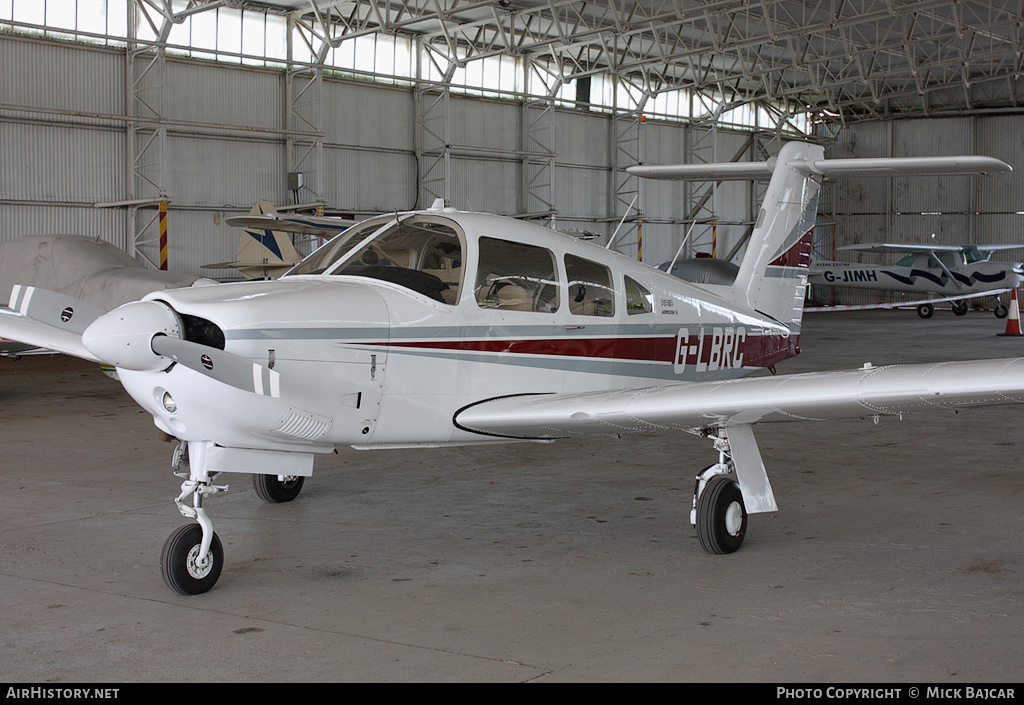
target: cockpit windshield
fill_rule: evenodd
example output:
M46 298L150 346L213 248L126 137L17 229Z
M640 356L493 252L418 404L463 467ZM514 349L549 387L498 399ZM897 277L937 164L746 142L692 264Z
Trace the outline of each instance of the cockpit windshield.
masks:
M987 261L991 255L991 253L984 253L975 245L964 246L962 250L966 263L971 264L976 262Z
M305 258L284 275L322 274L348 254L353 248L359 244L368 236L389 222L394 220L394 215L384 217L374 218L355 225L339 234Z
M397 284L444 303L455 304L462 282L464 240L454 223L446 219L428 215L401 216L372 220L354 227L351 235L335 247L325 246L291 270L289 274L324 274L368 277Z

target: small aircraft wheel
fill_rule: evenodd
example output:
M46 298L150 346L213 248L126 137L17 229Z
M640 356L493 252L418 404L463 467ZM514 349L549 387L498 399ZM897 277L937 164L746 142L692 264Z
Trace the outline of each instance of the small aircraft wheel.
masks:
M917 312L920 317L924 319L931 318L934 312L934 305L930 304L922 304L917 307Z
M952 309L953 313L957 316L963 316L967 314L969 310L968 304L965 302L952 302Z
M708 552L714 554L723 554L735 552L743 543L747 522L747 514L739 485L725 476L719 475L710 479L698 499L696 517L698 537L703 548Z
M994 310L994 314L998 319L1006 318L1009 312L1009 309L1007 305L1002 303L998 303Z
M181 595L194 595L207 592L213 587L219 578L223 565L223 549L219 537L214 533L209 553L208 564L204 566L198 564L197 559L202 539L202 528L197 524L190 524L180 527L170 535L164 545L161 555L161 573L166 584Z
M303 486L304 477L288 477L282 481L275 475L253 474L253 486L258 496L267 503L282 503L294 500L299 494Z

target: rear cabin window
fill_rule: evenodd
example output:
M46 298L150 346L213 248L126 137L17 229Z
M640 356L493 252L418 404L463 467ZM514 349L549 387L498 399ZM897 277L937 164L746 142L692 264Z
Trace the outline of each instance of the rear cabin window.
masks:
M571 314L590 316L614 316L614 291L610 270L605 266L577 256L566 254L565 259L566 272L569 285L569 306Z
M650 291L628 276L624 277L625 286L627 313L630 315L649 313L653 311L653 297Z
M512 311L555 312L559 306L559 288L556 261L552 253L545 248L481 236L479 243L479 254L478 273L474 294L479 307Z

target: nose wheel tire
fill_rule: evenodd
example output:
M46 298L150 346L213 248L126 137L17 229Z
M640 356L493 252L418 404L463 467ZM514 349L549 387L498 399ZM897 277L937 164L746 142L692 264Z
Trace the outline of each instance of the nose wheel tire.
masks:
M305 478L301 476L293 477L287 477L282 480L276 475L253 474L252 478L255 492L262 500L268 503L281 503L294 500L300 494Z
M179 528L170 535L164 545L161 555L161 573L166 584L173 590L183 595L194 595L204 593L211 589L218 580L223 567L223 548L219 538L215 532L205 561L200 561L198 555L201 548L202 530L198 524L188 524Z
M994 310L994 314L998 319L1006 318L1009 312L1009 307L1002 303L998 303Z
M732 553L739 549L744 540L747 523L747 514L739 485L725 476L719 475L711 478L698 498L696 516L696 529L702 547L708 552L714 554Z
M930 304L922 304L917 307L917 312L920 317L924 319L931 318L934 312L934 305Z

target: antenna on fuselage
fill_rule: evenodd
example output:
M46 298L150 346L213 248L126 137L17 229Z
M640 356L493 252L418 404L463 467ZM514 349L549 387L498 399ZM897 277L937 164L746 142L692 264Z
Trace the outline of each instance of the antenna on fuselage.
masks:
M608 244L606 245L606 249L610 249L616 238L619 231L627 216L629 212L633 207L637 200L638 194L634 196L634 197L629 207L623 216L615 230L609 240Z
M676 262L687 242L696 224L696 220L694 220L683 239L668 268L666 271L671 273Z

